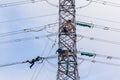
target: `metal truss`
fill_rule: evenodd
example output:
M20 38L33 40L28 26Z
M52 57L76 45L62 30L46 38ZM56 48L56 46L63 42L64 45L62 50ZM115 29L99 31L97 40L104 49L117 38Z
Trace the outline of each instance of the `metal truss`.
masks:
M58 58L58 65L57 80L79 80L79 78L77 66L77 57L76 52L77 54L76 43L76 26L75 22L76 24L75 15L76 11L75 10L75 0L59 0L59 37L58 35L59 39L59 46L58 55L59 53Z

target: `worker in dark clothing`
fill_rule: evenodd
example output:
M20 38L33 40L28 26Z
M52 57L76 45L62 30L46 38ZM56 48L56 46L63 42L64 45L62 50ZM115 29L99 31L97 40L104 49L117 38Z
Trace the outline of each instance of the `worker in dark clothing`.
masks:
M42 58L38 56L37 58L30 60L32 61L27 60L26 62L30 63L31 64L30 67L31 69L35 63L36 62L40 60Z

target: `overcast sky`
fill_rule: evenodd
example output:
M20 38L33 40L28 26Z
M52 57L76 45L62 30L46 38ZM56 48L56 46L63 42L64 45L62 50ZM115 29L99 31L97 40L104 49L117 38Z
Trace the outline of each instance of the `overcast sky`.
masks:
M28 28L33 27L37 27L48 24L56 22L58 22L59 15L55 13L58 13L58 8L53 5L54 6L52 6L44 1L43 2L33 3L22 5L5 7L3 8L0 7L0 34L2 33L14 31ZM34 58L38 56L46 56L55 55L56 50L58 47L56 41L56 45L53 49L52 46L53 45L55 40L57 40L56 37L51 37L50 39L46 38L44 38L36 40L24 41L12 43L8 43L4 44L0 43L0 64L5 64L9 63L22 61ZM109 3L101 4L93 2L87 6L76 10L76 21L82 21L99 25L101 25L120 29L120 6L119 8L120 1L118 0L106 0L117 4L112 5L114 4ZM0 68L0 80L56 80L57 70L57 58L52 60L47 61L42 64L37 64L31 69L29 68L29 64L15 65L16 66L4 67ZM120 67L113 66L104 64L94 63L83 61L83 63L78 66L79 73L81 80L119 80L120 78ZM76 39L78 40L77 45L77 50L79 50L98 53L100 54L113 56L118 57L120 57L120 45L113 44L86 39L84 38L80 40L80 36ZM120 32L116 32L102 29L94 28L91 29L87 28L83 28L79 26L77 26L77 34L81 34L87 36L98 38L111 41L120 42ZM21 38L38 36L45 35L55 32L57 32L58 25L53 25L55 26L54 28L50 28L44 31L38 32L25 33L4 37L0 37L0 42L5 41L17 39ZM76 0L76 7L84 6L84 5L88 4L88 1L84 0ZM96 58L94 59L96 60L115 63L116 64L120 64L120 61L114 60L110 60L110 61L105 58ZM0 4L19 1L25 1L25 0L0 0ZM53 4L58 5L58 0L47 0ZM23 20L17 20L19 19L26 18L28 17L36 17L36 18L29 19ZM39 16L48 15L50 14L56 14L50 16L38 17ZM78 53L78 57L82 57L79 55ZM101 0L95 0L98 1L103 1ZM30 1L31 0L27 0L26 1ZM94 58L90 58L93 60ZM77 61L80 62L80 60Z

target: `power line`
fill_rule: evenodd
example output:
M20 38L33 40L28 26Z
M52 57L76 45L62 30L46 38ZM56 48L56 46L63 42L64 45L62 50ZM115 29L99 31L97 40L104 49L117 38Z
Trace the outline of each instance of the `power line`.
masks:
M81 54L81 56L86 56L96 58L96 57L100 57L110 60L114 60L112 59L116 60L120 60L120 57L117 57L105 55L94 53L82 51L80 51L76 52Z
M86 38L86 39L98 41L108 43L118 45L120 45L120 42L118 42L107 40L102 39L98 38L91 37L78 34L77 36L82 38Z
M88 6L94 1L92 0L87 0L90 2L88 4L78 7L76 7L76 9L80 9ZM48 4L54 7L57 7L58 9L58 5L54 4L53 3L48 1L49 0L45 0Z
M49 62L51 61L46 60L49 65L55 68L57 68L57 66L53 63Z
M37 80L39 75L43 68L45 64L45 61L44 61L40 68L38 72L33 80Z
M76 14L78 15L76 16L81 16L82 17L94 19L104 21L115 23L119 23L120 25L120 22L118 21L109 20L100 18L94 17L83 15Z
M106 43L108 43L116 45L120 45L120 42L118 42L107 40L102 39L93 37L86 36L78 34L77 33L77 37L81 37L82 39L86 38L86 39L98 41ZM46 36L42 36L45 37L52 37L57 35L59 33L55 32L57 33L53 33Z
M88 61L94 63L98 63L110 65L116 66L120 67L120 64L110 63L100 61L94 60L83 58L78 57L79 60L83 60ZM15 65L26 63L28 63L28 61L24 61L20 62L16 62L2 65L0 65L0 67L3 67ZM39 60L46 60L50 59L57 58L57 55L52 55L54 56L44 57L40 57L41 59Z
M35 37L32 37L22 38L11 40L4 41L0 41L0 44L5 44L12 43L25 41L33 40L37 39L36 40L41 38L38 36Z
M31 17L21 18L10 20L0 21L0 23L4 23L13 22L26 20L31 19L40 18L50 16L57 15L59 13L52 13L54 14L49 14L37 16Z
M100 0L85 0L90 2L89 3L83 6L77 7L76 9L84 8L85 7L89 6L92 2L101 4L111 6L116 7L120 7L120 3L116 3L108 1Z
M13 43L25 41L34 40L38 40L42 38L55 36L57 34L55 33L51 34L49 34L44 36L40 36L30 37L21 38L17 39L4 41L0 41L0 44L4 44Z
M114 28L106 26L99 25L92 23L84 22L78 21L76 24L79 26L91 28L97 28L102 29L107 31L107 30L116 32L120 32L120 29L116 28Z
M37 79L41 71L44 66L46 61L50 59L57 58L57 56L56 55L52 55L54 56L44 57L42 58L45 59L45 60L42 65L38 72L37 74L36 72L36 76L31 78L31 80L38 80ZM33 79L33 78L34 78L35 79Z
M48 4L54 7L57 7L58 9L58 5L52 3L47 0L45 0Z
M91 2L93 2L105 5L116 7L120 7L120 3L116 3L108 1L100 0L94 0Z
M35 70L35 72L34 72L32 77L31 80L37 80L38 76L39 76L39 74L41 71L45 63L44 61L43 64L41 65L41 68L39 69L39 71L38 71L38 68ZM42 53L41 56L43 56L48 45L49 42L49 40L46 41L45 45L41 53ZM38 66L37 66L38 67ZM38 72L37 71L38 71Z
M88 4L75 8L78 9L83 8L88 6L94 1L92 0L87 0L90 2ZM45 0L48 4L54 7L57 7L58 9L58 5L54 4L53 3L48 1L49 0Z
M48 3L46 4L52 5L50 6L57 7L58 9L58 5L52 3L47 0L28 0L24 1L12 2L0 4L0 8L2 8L14 6L23 5L32 3L36 3L44 1Z
M120 67L120 64L110 63L107 62L94 60L83 58L78 57L79 60L83 60L88 61L93 63L97 63L109 65L113 66Z
M1 65L0 66L1 67L12 66L12 65L23 64L25 62L15 62L13 63Z
M43 57L38 56L38 57L31 60L21 61L23 62L17 62L11 63L0 65L0 67L4 67L16 65L20 64L29 63L31 64L37 62L38 61L42 63L44 59L45 60L57 58L57 56L55 55L51 55L53 56Z
M34 71L32 76L30 80L34 80L34 77L37 72L37 71L39 67L38 65L35 69L35 71ZM43 62L42 66L44 64Z
M91 37L78 34L77 33L77 37L81 37L82 39L85 38L91 40L100 41L101 42L108 43L116 45L120 45L120 42L118 42L107 40L102 39L98 38ZM52 37L57 35L59 33L55 32L57 33L52 33L48 35L44 36L41 37Z
M31 0L26 0L24 1L12 2L0 4L0 8L2 8L14 6L27 4L40 2L44 1L46 0L33 0L35 1Z
M93 66L93 64L91 62L88 72L87 70L87 74L85 76L81 76L81 78L85 78L89 76ZM84 59L81 59L77 58L82 61L79 63L78 64L79 67L84 61ZM92 58L92 60L93 60L93 59Z
M53 55L55 56L47 57L46 57L47 59L46 60L46 61L45 61L44 62L42 66L36 75L34 79L34 80L38 80L37 79L42 69L45 64L45 63L47 61L47 63L49 58L50 59L57 58L57 55ZM48 43L48 41L45 46L45 48L44 48L42 53L44 53L47 47ZM53 45L52 47L48 53L50 54L53 48ZM56 38L55 41L56 43ZM54 46L54 43L53 44ZM49 55L48 54L48 56L49 56Z
M75 9L80 9L88 6L94 1L92 0L88 0L89 2L89 3L83 6L78 7Z
M20 30L14 31L3 33L0 34L0 37L4 37L8 36L15 35L23 33L27 33L34 32L39 32L45 30L46 28L50 28L56 26L54 25L59 24L57 22L55 23L53 23L41 26L37 27L29 28L22 29Z
M116 28L109 27L100 25L94 24L93 23L93 28L97 28L105 30L108 30L116 32L120 32L120 29Z

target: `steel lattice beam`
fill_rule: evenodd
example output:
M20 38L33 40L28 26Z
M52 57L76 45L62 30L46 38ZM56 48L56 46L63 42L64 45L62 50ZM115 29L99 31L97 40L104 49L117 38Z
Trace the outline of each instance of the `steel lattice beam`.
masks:
M76 14L75 7L75 0L59 0L59 37L58 35L59 39L59 49L61 49L61 52L59 52L58 59L58 65L57 80L79 80L78 74L77 63L77 58L76 51L77 53L76 44L76 29L75 12Z

